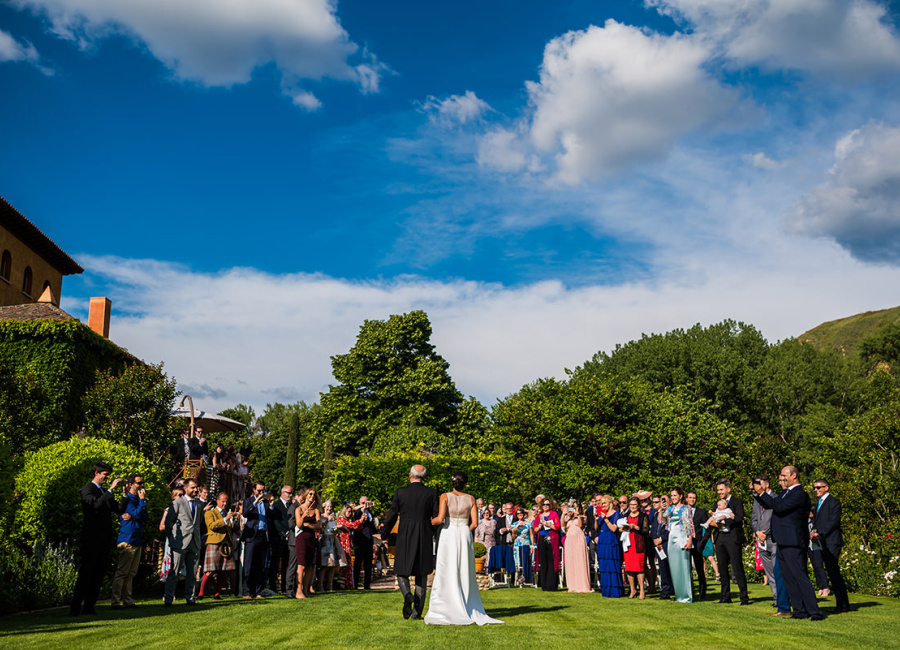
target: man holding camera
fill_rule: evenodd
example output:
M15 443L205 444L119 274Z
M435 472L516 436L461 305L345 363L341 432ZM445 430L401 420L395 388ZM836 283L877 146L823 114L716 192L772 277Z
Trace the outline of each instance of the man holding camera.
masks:
M227 574L235 568L232 543L234 533L239 523L240 514L229 509L229 498L227 492L219 492L215 507L206 511L204 517L207 531L206 546L203 566L204 576L201 582L199 596L206 597L207 588L211 585L214 599L219 599L221 588L227 584Z
M270 535L274 534L274 524L275 512L268 504L266 487L264 483L257 481L254 485L252 496L246 498L243 504L243 514L246 520L243 532L244 550L244 598L263 598L262 592L266 578L265 571Z
M117 568L112 584L111 609L136 608L132 595L133 580L138 570L141 555L143 526L148 519L146 496L143 477L135 474L128 477L124 494L119 503L118 509L120 513L120 532L117 540L118 558Z
M111 514L118 514L117 507L112 491L121 483L122 479L115 479L108 490L103 487L112 472L112 467L103 461L92 466L92 480L82 487L80 495L83 518L81 537L81 564L74 589L69 615L76 616L83 614L96 614L95 606L107 566L112 528Z
M376 532L376 520L370 510L371 503L366 496L361 496L358 504L351 515L351 521L362 520L361 526L353 532L352 539L355 549L353 573L354 585L360 586L360 570L363 569L363 590L369 590L372 576L374 549L374 536Z

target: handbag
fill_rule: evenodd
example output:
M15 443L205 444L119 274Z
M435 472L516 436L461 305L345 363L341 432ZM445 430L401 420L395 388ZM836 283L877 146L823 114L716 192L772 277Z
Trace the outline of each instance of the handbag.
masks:
M231 558L232 554L233 554L234 550L230 542L224 540L219 546L221 555L226 558Z

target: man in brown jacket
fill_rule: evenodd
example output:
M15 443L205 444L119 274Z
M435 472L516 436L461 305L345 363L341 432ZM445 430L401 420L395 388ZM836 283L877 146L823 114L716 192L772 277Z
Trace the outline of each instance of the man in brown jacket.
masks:
M208 582L212 580L211 588L214 599L219 599L221 590L228 582L228 572L235 569L235 564L233 556L233 535L238 526L239 516L236 512L229 511L229 495L225 492L220 492L217 499L216 506L205 513L205 521L207 530L206 545L203 566L204 575L202 580L199 595L202 599L207 593Z

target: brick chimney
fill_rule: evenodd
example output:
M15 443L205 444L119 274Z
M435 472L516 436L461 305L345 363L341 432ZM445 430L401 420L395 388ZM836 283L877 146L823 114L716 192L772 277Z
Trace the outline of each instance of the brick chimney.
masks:
M111 309L111 301L105 297L91 297L90 302L88 324L91 329L105 338L109 337L109 329Z

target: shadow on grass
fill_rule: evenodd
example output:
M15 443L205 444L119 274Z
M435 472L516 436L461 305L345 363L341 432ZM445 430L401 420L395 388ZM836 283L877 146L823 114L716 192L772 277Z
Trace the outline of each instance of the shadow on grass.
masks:
M487 612L490 617L495 618L504 619L524 615L540 613L548 613L566 609L569 609L569 606L557 605L558 606L543 607L535 605L524 605L522 606L507 608L490 608Z

